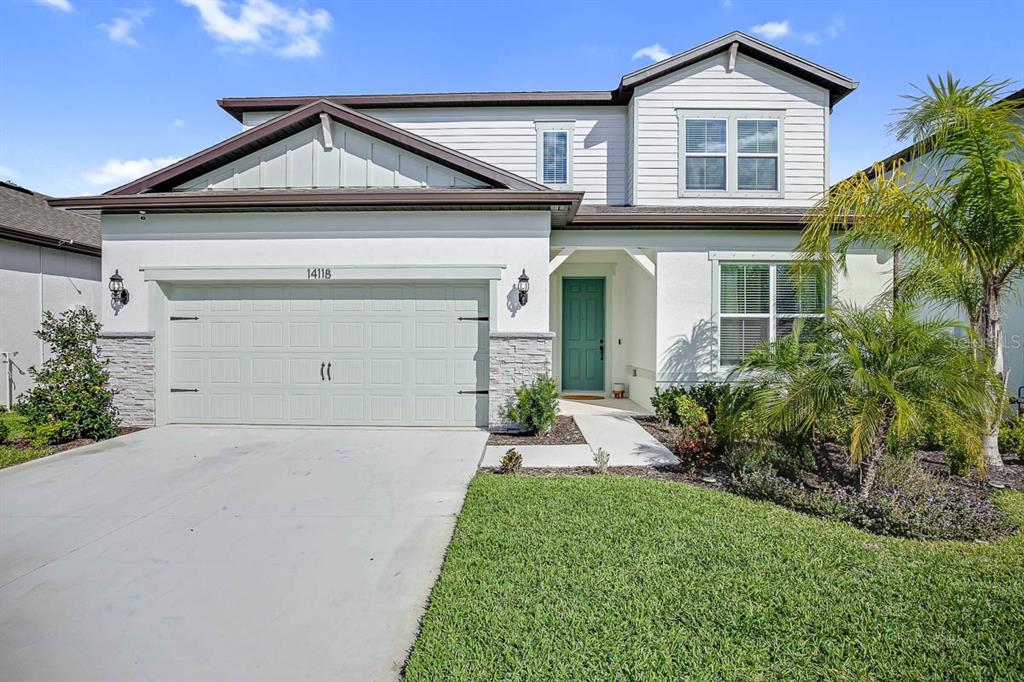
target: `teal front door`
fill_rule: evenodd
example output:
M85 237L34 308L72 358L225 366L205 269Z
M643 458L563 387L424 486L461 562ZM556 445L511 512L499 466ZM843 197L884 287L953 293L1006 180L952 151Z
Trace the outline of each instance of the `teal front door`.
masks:
M564 278L562 304L562 390L604 391L605 280L601 278Z

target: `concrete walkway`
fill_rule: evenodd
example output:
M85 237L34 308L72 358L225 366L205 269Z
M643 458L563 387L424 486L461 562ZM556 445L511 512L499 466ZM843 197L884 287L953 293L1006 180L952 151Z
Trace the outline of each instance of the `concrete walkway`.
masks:
M440 567L470 478L475 472L487 435L484 431L405 429L162 427L140 432L0 472L0 680L396 680Z
M649 415L630 400L571 401L562 399L560 403L560 413L573 416L588 445L534 445L516 446L516 450L523 456L523 467L545 467L566 468L594 466L593 453L602 448L611 454L609 466L645 466L675 464L679 461L670 451L633 420L633 416ZM487 467L497 467L509 446L488 446L481 465Z

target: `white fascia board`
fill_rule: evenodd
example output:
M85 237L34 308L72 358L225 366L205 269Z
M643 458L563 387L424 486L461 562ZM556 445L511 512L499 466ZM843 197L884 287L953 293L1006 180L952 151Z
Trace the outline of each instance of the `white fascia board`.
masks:
M313 283L322 283L328 280L350 281L359 280L500 280L505 264L461 265L345 265L311 264L307 266L247 266L233 267L210 266L140 267L146 281L307 281ZM327 270L331 273L329 278L325 276Z

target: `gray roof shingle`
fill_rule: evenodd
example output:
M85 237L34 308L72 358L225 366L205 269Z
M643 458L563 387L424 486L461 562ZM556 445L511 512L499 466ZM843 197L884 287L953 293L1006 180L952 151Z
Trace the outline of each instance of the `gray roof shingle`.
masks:
M98 254L101 245L100 224L98 220L71 211L49 207L47 201L48 197L5 181L0 181L0 236L40 243L48 243L55 248L64 248L74 251Z

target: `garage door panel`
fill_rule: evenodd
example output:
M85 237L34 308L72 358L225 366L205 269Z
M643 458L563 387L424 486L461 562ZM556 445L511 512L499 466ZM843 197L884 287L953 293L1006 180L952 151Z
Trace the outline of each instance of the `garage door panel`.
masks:
M251 361L251 372L252 382L260 384L276 384L280 385L285 383L285 357L254 357Z
M282 394L258 394L253 396L251 401L252 411L252 418L255 423L272 423L285 421L285 396Z
M250 325L251 346L254 348L284 348L285 330L285 326L283 322L279 321L257 321L253 320Z
M365 345L365 323L361 322L336 322L332 324L331 332L332 347L336 349L345 349L354 350L363 349Z
M428 425L486 425L487 395L457 394L487 387L487 321L456 319L487 315L487 290L484 285L431 283L339 283L311 285L188 285L174 288L170 308L174 315L200 318L169 322L170 383L175 389L199 389L196 393L171 393L170 421L213 423L260 423Z

